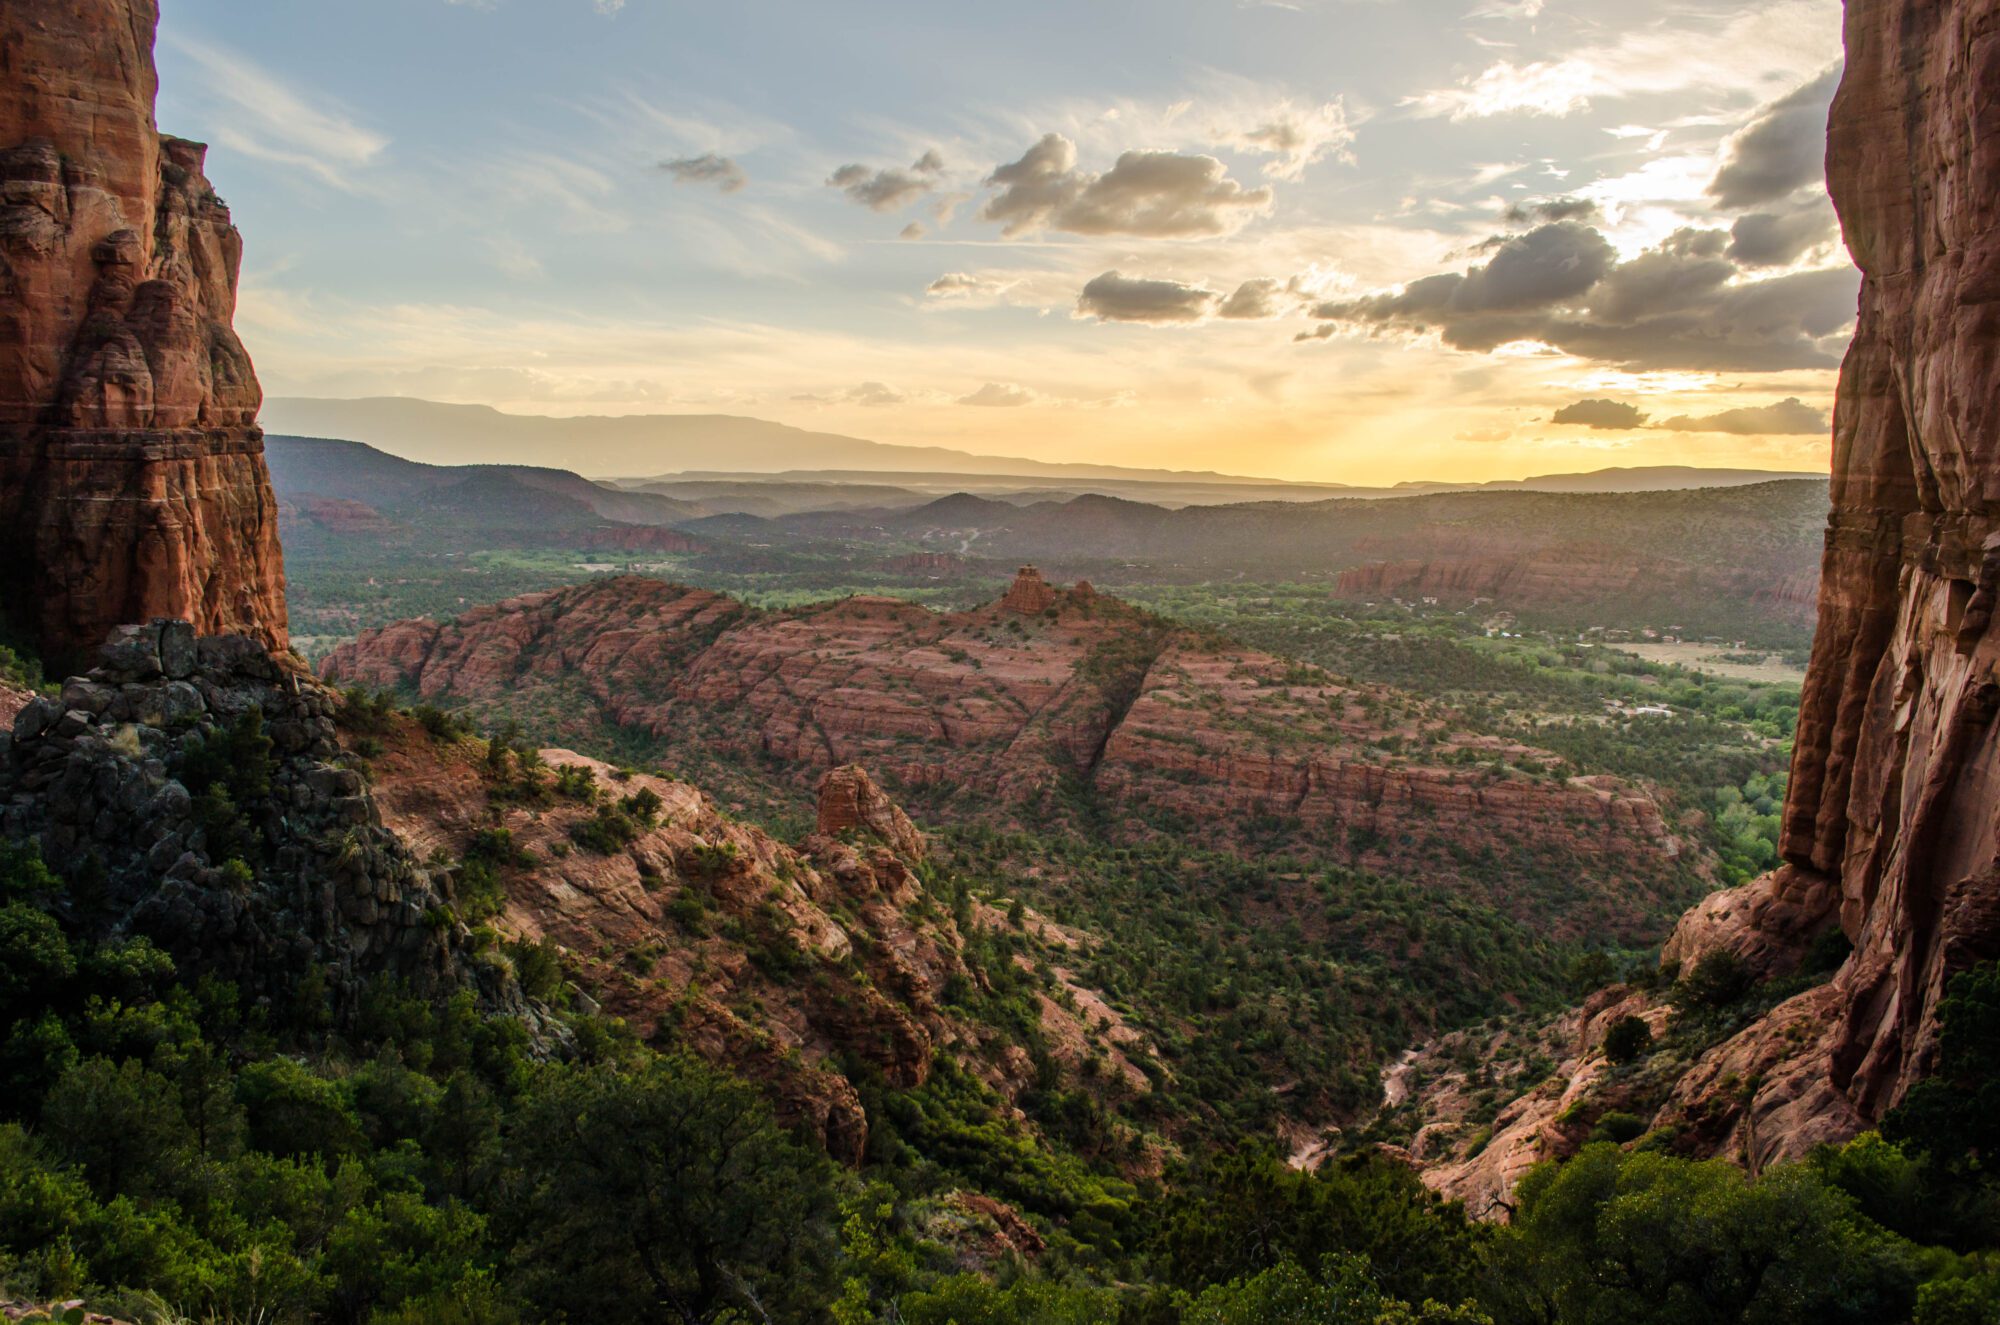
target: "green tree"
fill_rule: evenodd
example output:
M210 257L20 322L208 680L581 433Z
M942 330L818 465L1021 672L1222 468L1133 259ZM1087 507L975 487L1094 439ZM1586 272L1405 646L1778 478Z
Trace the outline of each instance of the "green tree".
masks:
M1309 1272L1291 1259L1251 1277L1208 1288L1187 1307L1181 1317L1183 1325L1492 1325L1492 1320L1470 1303L1454 1308L1428 1300L1418 1307L1384 1296L1364 1258L1331 1255L1321 1258L1317 1272Z
M1562 1325L1720 1325L1809 1321L1830 1325L1873 1325L1910 1318L1920 1271L1915 1249L1858 1216L1851 1200L1804 1166L1784 1166L1756 1179L1724 1161L1691 1162L1656 1153L1626 1153L1609 1144L1592 1144L1565 1165L1538 1165L1519 1184L1515 1221L1501 1238L1491 1294L1504 1306L1499 1318Z
M626 1070L610 1066L548 1069L512 1131L514 1164L521 1177L516 1201L521 1262L530 1293L551 1310L587 1303L591 1313L610 1319L699 1325L736 1316L760 1322L783 1317L790 1306L831 1301L833 1174L829 1160L786 1137L753 1087L723 1076L694 1057L675 1053Z

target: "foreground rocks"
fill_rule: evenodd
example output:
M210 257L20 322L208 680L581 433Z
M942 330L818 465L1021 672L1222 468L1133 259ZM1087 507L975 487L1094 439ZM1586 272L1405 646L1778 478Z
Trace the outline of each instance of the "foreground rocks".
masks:
M154 122L156 0L10 0L0 14L7 77L0 79L0 275L7 311L0 318L0 564L0 604L53 658L79 658L118 623L163 615L187 618L204 634L243 633L274 649L286 645L286 614L276 506L255 421L262 397L249 357L231 327L242 242L203 171L205 147L159 134Z
M429 991L478 986L494 1006L514 1004L503 971L474 962L464 929L445 922L438 882L382 821L363 776L342 753L333 723L338 697L246 636L197 637L186 621L162 620L119 630L94 671L65 680L58 697L36 696L21 707L0 744L0 839L33 842L48 863L72 881L56 905L77 927L100 936L146 936L187 968L235 979L257 995L292 996L313 980L336 1011L348 1008L367 980L385 975Z

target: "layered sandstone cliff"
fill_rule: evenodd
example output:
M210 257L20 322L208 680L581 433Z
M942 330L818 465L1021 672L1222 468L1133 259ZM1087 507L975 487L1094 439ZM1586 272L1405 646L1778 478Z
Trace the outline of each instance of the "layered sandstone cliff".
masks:
M1830 121L1829 180L1850 247L1865 275L1858 331L1842 375L1835 421L1833 482L1816 651L1804 696L1781 850L1793 869L1748 887L1738 928L1707 939L1742 950L1776 945L1835 919L1856 949L1834 981L1830 1024L1801 1057L1761 1049L1766 1033L1795 1021L1789 1004L1717 1054L1717 1074L1755 1064L1768 1081L1744 1110L1738 1130L1769 1158L1792 1152L1831 1118L1851 1127L1877 1119L1934 1060L1936 1006L1952 973L2000 953L2000 757L1992 726L2000 704L2000 630L1991 628L2000 579L2000 196L2000 3L1988 0L1942 6L1915 0L1854 0L1847 9L1848 66Z
M1260 826L1370 865L1478 886L1499 907L1566 933L1609 933L1639 941L1698 886L1658 801L1642 786L1567 774L1553 754L1464 728L1446 708L1176 628L1084 586L1060 589L1025 571L1004 599L979 609L944 614L892 598L860 597L783 612L758 612L719 594L623 576L473 609L454 622L407 621L366 633L325 660L323 674L338 684L397 688L498 721L518 717L577 744L633 743L733 794L762 795L757 769L801 789L839 765L860 764L897 793L955 822L1046 825L1073 792L1088 790L1113 817L1097 829L1125 841L1171 832L1225 840ZM1491 881L1469 861L1491 856L1495 880L1562 877L1581 883L1561 916L1547 915L1533 893Z
M1787 999L1665 1080L1649 1121L1698 1153L1724 1154L1757 1169L1875 1124L1935 1062L1938 1004L1953 974L2000 954L2000 633L1992 619L2000 582L2000 194L2000 1L1850 0L1846 12L1847 69L1831 113L1828 178L1853 256L1865 274L1857 333L1842 374L1835 420L1832 489L1815 652L1803 699L1778 872L1708 899L1684 917L1663 955L1684 971L1715 951L1733 952L1756 977L1793 977L1810 945L1837 925L1854 951L1831 977ZM1601 1018L1587 1023L1555 1078L1509 1107L1483 1150L1447 1152L1426 1177L1447 1193L1486 1200L1504 1192L1525 1161L1567 1152L1584 1132L1561 1122L1630 1104L1601 1090ZM1660 997L1619 990L1620 1010L1666 1021ZM1450 1116L1426 1100L1424 1119Z
M159 134L154 119L156 0L11 0L0 12L0 556L8 569L0 584L6 611L55 656L81 656L117 624L164 616L188 619L203 633L245 633L276 649L286 646L286 620L276 507L255 422L262 396L248 356L231 328L242 241L203 172L204 147Z

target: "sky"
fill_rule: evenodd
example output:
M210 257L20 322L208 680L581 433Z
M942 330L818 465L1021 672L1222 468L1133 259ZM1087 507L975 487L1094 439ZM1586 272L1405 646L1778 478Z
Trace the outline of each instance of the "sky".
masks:
M885 441L1030 457L1342 482L1472 481L1628 465L1696 464L1824 471L1830 401L1859 286L1825 195L1820 158L1840 53L1840 0L728 0L166 0L158 48L161 128L210 142L209 175L247 237L239 326L269 395L406 395L539 414L734 413Z

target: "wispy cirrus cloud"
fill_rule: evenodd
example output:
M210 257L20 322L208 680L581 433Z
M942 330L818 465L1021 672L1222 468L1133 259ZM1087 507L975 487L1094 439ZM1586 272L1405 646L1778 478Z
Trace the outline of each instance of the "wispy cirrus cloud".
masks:
M302 170L327 185L347 191L358 187L356 175L376 162L391 143L386 136L361 124L333 100L296 90L238 52L172 31L163 37L175 51L197 64L206 76L203 91L213 113L207 131L212 140L234 151Z

